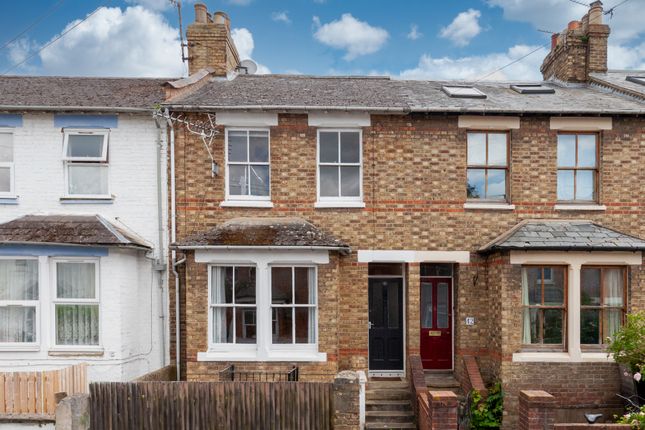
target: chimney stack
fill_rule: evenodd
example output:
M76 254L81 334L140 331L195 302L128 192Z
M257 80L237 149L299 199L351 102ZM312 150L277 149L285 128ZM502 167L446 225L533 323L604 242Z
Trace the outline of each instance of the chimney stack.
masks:
M209 70L213 76L225 77L229 72L234 71L240 62L239 55L230 34L230 20L227 14L223 12L215 12L212 16L208 11L206 5L202 3L196 3L194 7L195 11L195 21L189 25L186 32L188 48L188 70L189 76L203 69Z
M605 73L607 69L607 42L610 31L609 25L603 24L603 9L601 1L595 1L590 4L588 13L584 15L580 21L573 21L568 24L567 28L557 35L553 35L551 46L551 50L544 60L540 70L545 80L554 79L566 82L588 82L589 74L594 72Z

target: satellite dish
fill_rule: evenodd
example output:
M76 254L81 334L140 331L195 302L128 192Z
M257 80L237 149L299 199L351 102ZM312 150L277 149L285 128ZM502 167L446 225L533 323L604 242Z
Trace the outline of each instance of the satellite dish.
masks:
M257 64L253 61L249 59L248 59L241 61L241 62L239 67L245 71L245 74L254 75L257 71Z

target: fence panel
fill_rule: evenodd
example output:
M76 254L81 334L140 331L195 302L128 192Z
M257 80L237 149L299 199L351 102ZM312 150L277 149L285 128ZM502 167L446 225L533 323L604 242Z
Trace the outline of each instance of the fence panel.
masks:
M124 383L94 383L90 385L91 409L91 430L161 430L274 429L329 430L332 426L332 384L316 382L230 382L146 382Z
M24 414L37 415L54 415L56 406L55 393L64 392L68 394L89 393L89 388L87 382L87 364L79 364L61 370L22 372L0 372L0 415L20 415Z

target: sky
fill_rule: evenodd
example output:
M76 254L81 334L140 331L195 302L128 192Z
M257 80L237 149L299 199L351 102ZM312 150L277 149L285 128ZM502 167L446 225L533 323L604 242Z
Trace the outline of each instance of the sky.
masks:
M550 33L562 30L569 21L581 18L588 8L569 0L204 0L210 12L223 9L230 17L233 38L242 58L253 59L259 66L259 73L327 75L387 75L401 79L455 79L524 80L540 79L539 67L549 47ZM25 75L178 77L187 74L186 65L181 61L178 13L170 0L31 0L4 2L0 22L0 74ZM609 67L615 69L645 69L645 0L604 0L605 11L616 5L613 15L603 17L612 30L609 42ZM194 20L193 0L183 0L182 11L184 28ZM532 52L530 56L502 70L498 69Z

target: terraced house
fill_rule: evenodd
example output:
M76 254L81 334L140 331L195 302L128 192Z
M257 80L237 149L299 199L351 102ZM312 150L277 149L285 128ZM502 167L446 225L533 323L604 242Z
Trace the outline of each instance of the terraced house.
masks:
M188 380L217 380L221 370L287 372L297 365L300 380L326 380L342 369L365 370L372 376L406 376L410 356L420 355L425 370L451 372L464 388L470 385L465 362L475 363L486 384L500 380L506 393L504 428L516 428L520 389L544 389L556 396L561 417L581 408L607 410L620 406L618 368L603 350L606 340L623 322L627 312L644 308L643 217L645 172L643 74L606 71L608 26L602 23L602 5L596 1L582 20L556 36L543 66L543 82L461 82L405 81L376 77L253 76L240 69L226 14L209 15L203 5L196 5L196 21L188 29L191 78L168 83L167 109L191 124L211 124L211 139L177 122L171 141L171 217L176 233L172 246L178 282L179 359L182 377Z

